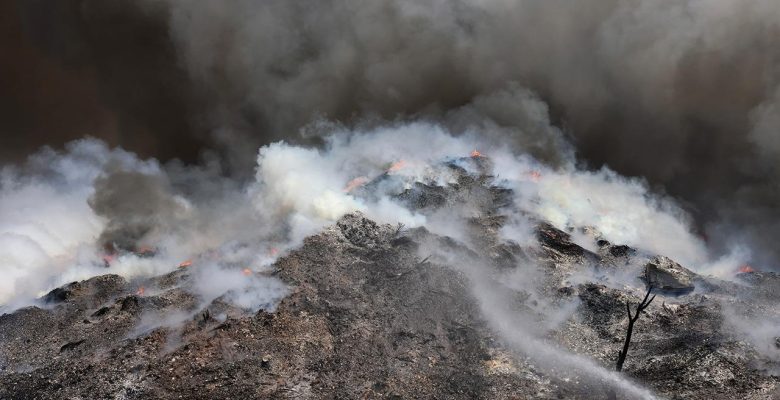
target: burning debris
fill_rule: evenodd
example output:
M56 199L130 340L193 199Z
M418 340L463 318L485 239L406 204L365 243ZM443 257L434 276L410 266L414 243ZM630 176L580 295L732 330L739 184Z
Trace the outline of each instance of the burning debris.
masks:
M407 167L408 162L402 159L392 163L387 169L387 173L390 173L397 172Z
M216 398L275 397L297 388L314 398L382 396L423 397L434 393L453 398L512 397L577 398L612 395L628 398L652 397L646 390L609 372L624 330L624 307L645 282L664 305L647 308L648 298L631 317L631 325L643 310L643 325L632 338L627 376L663 395L703 398L715 393L754 395L774 388L778 378L752 369L750 360L762 359L719 324L718 303L749 289L697 275L664 256L646 258L646 253L622 244L613 245L595 228L561 230L537 216L524 220L533 225L525 238L519 235L516 192L491 174L493 161L483 157L445 158L429 164L429 181L387 186L388 179L407 179L377 171L376 177L347 192L357 201L370 202L394 188L389 198L426 218L428 227L382 224L357 211L346 214L279 258L279 249L266 243L255 252L249 243L231 242L174 265L168 273L129 281L112 274L56 288L41 299L47 308L25 308L0 318L0 354L7 362L0 377L0 397L14 398L23 393L63 396L89 395L163 398L171 393ZM436 218L443 211L464 223L459 237L443 235ZM247 251L256 257L271 257L273 264L259 269L241 257ZM154 262L166 254L158 249L148 256L128 252L138 262ZM540 332L573 354L537 342ZM24 367L46 371L48 382L24 373ZM65 364L92 366L68 374ZM593 252L580 246L581 240L593 240ZM709 377L730 375L733 381L714 380ZM694 294L699 281L707 296ZM693 362L698 357L712 357L704 364ZM218 371L231 371L231 376L220 378ZM272 276L285 283L275 287ZM91 379L72 379L88 373ZM505 330L504 322L517 329Z
M756 272L754 268L749 265L741 265L737 270L738 273L742 274L747 273L751 273Z
M362 176L360 177L354 178L349 181L346 185L343 191L348 193L351 192L355 189L364 185L370 181L367 177Z

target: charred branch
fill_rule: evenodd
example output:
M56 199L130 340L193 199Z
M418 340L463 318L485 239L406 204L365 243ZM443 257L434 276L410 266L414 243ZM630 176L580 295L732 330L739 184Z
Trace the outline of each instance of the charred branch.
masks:
M630 302L626 300L626 310L628 318L628 325L623 347L619 354L616 364L616 371L621 372L628 352L632 336L634 325L641 314L649 305L655 299L655 295L650 297L653 287L649 285L647 291L642 301L636 306L636 311L632 315Z

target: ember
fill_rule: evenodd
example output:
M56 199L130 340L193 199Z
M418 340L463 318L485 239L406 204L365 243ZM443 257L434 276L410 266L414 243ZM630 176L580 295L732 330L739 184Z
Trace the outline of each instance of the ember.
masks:
M345 192L350 192L356 188L365 185L369 180L368 178L364 176L360 176L351 180L348 182L343 190Z
M483 157L483 156L479 151L475 149L470 153L470 157L474 158Z
M538 182L541 178L541 174L540 172L536 170L531 170L533 171L529 172L529 176L530 180L534 182Z
M251 276L252 274L252 270L248 268L244 268L242 272L244 276Z
M155 255L156 251L156 249L150 246L142 245L137 248L134 253L140 257L151 257Z
M755 269L750 266L746 264L741 266L738 269L738 273L750 273L755 272Z
M145 290L146 289L142 286L138 288L136 292L136 295L140 296L144 296Z
M391 164L391 165L387 170L387 172L393 172L398 171L406 167L407 166L407 162L405 160L401 159L401 160L395 162Z
M179 264L179 268L184 268L192 266L193 263L192 260L187 260Z

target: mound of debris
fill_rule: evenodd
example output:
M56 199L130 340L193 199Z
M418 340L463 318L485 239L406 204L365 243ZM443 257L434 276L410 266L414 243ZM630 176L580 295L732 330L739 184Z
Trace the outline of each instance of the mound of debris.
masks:
M506 222L501 210L508 205L506 189L491 185L491 179L453 163L449 166L459 176L451 186L415 185L399 193L398 200L424 212L432 212L474 194L480 199L469 224L470 241L437 235L422 227L409 229L378 223L359 213L348 214L275 262L273 274L290 286L292 292L273 309L250 312L219 296L204 307L190 289L194 265L140 281L130 281L112 274L66 285L42 297L40 304L0 316L0 399L296 398L412 398L517 399L606 398L608 391L601 383L564 376L517 350L490 324L472 283L475 271L496 283L496 292L505 293L506 307L525 314L542 313L540 297L573 307L543 333L543 340L612 370L626 330L625 303L638 304L644 288L609 279L613 276L629 276L658 288L658 296L639 320L623 372L631 382L667 398L706 399L768 399L779 395L778 359L724 319L725 310L779 313L776 298L754 294L753 288L779 293L780 281L773 273L754 274L738 283L698 276L666 257L650 257L630 247L599 241L597 253L574 243L571 234L540 220L536 228L537 246L502 241L498 232ZM536 289L501 287L500 282L511 274L527 274ZM454 260L479 266L469 270L453 266Z

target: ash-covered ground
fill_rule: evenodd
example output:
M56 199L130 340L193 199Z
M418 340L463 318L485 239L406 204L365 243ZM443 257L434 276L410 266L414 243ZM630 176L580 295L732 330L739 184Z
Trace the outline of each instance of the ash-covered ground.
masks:
M287 294L255 311L235 301L236 293L224 293L205 302L196 260L157 277L125 279L106 268L106 274L56 288L32 305L0 316L0 399L334 398L598 399L615 390L618 398L743 399L780 399L780 364L777 357L780 332L772 332L773 324L761 325L779 316L780 275L746 269L727 279L698 274L668 258L620 243L609 243L594 226L571 226L562 230L540 217L516 209L513 190L497 184L487 158L477 154L441 165L455 177L446 184L416 182L392 193L393 201L423 215L451 214L443 219L463 222L458 237L441 234L441 229L378 223L359 212L350 212L277 259L268 271L241 270L244 279L276 278L287 286ZM612 372L627 329L626 302L635 308L651 284L657 297L638 320L622 374ZM365 199L395 187L389 172L361 185L354 194ZM517 242L502 234L520 214L530 222L531 241Z

